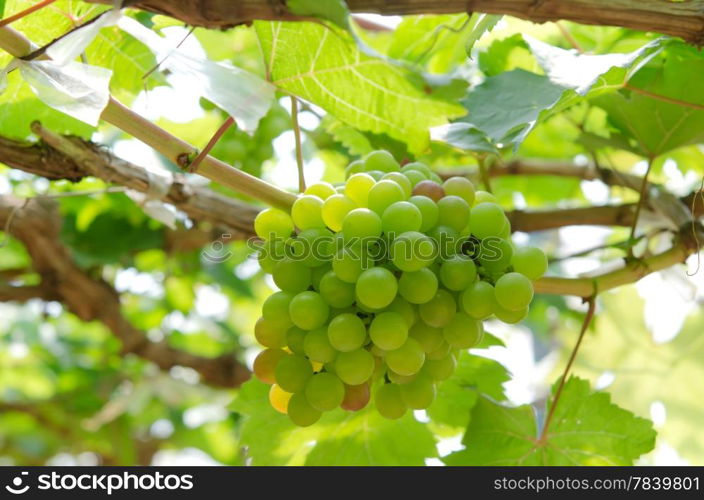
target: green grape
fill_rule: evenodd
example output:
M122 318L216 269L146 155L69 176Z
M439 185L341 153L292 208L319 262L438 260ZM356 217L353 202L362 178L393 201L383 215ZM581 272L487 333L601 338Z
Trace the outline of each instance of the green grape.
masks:
M350 241L361 240L368 241L368 239L379 237L382 232L382 221L379 215L372 211L366 208L358 208L351 211L345 216L342 226L342 232L345 240Z
M293 324L290 318L288 309L293 296L293 294L281 291L269 296L264 302L262 306L262 317L264 318L271 324L284 329L290 328Z
M510 240L512 232L510 222L506 219L503 227L498 236L503 239Z
M478 320L482 320L486 319L492 315L494 311L496 303L494 292L494 287L490 284L484 281L478 281L469 286L460 296L460 302L464 311L471 317Z
M419 209L412 203L405 201L400 201L392 204L383 212L382 219L382 228L384 233L397 235L409 231L416 231L420 230L422 223L422 215Z
M346 385L357 385L362 384L369 380L375 370L376 364L374 356L365 349L359 349L352 351L339 353L335 361L335 373Z
M412 196L425 196L429 198L435 202L439 202L445 195L445 192L443 188L439 183L429 180L422 180L414 185L412 192Z
M448 259L461 251L464 240L460 238L458 233L455 229L448 226L438 225L429 231L429 235L434 241L438 249L437 254L437 259L435 259L440 261Z
M384 172L400 171L400 167L398 162L394 158L388 151L378 150L370 153L365 156L364 161L366 171L377 170Z
M509 272L500 277L495 284L495 294L496 300L502 308L513 311L519 311L525 309L530 303L533 297L533 286L530 280L522 274L515 272Z
M348 179L352 175L358 173L364 173L365 164L363 160L355 160L348 165L345 169L345 178Z
M345 282L338 278L334 271L329 271L320 279L319 292L328 305L334 308L345 308L351 306L355 300L355 288L353 284Z
M324 326L307 333L304 339L304 354L312 361L323 363L330 363L335 359L337 352L330 343L327 333L327 330Z
M479 262L484 269L490 272L497 272L504 271L510 264L513 253L513 247L509 240L493 237L482 240L479 256Z
M322 415L321 412L310 405L306 397L302 392L298 394L293 394L288 403L287 412L289 417L294 424L300 427L306 427L312 425L318 421Z
M406 342L400 347L387 353L385 360L389 368L400 375L414 375L420 370L425 360L425 353L418 341L412 338L407 338Z
M396 279L392 273L387 269L379 267L374 267L363 271L356 282L356 293L357 301L367 307L374 309L381 309L389 305L395 299L398 289L398 284Z
M449 344L443 339L438 348L426 354L427 360L437 360L442 358L451 352L451 348Z
M425 409L429 407L435 399L436 393L436 388L431 378L425 375L421 374L413 380L406 384L400 386L402 400L409 408L418 409Z
M399 280L398 286L400 295L409 302L415 304L422 304L431 300L435 296L438 289L438 280L436 275L429 268L424 268L417 271L411 272L403 272Z
M329 263L327 263L311 269L311 283L314 290L320 293L320 286L322 279L328 272L332 272L332 265Z
M281 239L274 239L267 241L262 245L258 255L258 262L263 271L267 273L272 274L277 263L285 257L285 242Z
M522 247L514 250L511 261L514 271L522 274L531 280L536 280L543 276L548 267L548 262L544 253L540 248L534 247Z
M350 176L346 184L344 194L354 202L358 207L367 207L369 192L376 183L373 177L365 173L357 173Z
M528 314L530 308L526 307L517 311L513 311L506 309L502 307L497 303L494 308L494 313L497 319L505 323L510 324L514 324L518 323L524 319Z
M440 348L444 340L441 328L432 327L419 320L409 331L409 336L417 341L425 353L430 353Z
M503 211L500 206L495 203L485 202L472 207L470 217L472 234L481 239L489 237L498 237L505 223L506 219Z
M303 355L305 354L304 346L304 342L307 332L295 326L288 329L286 335L286 343L289 348L293 353Z
M323 204L323 200L317 196L307 195L302 195L297 198L292 207L291 214L294 223L300 230L317 227L326 227L322 217L321 212Z
M414 187L421 182L428 178L421 172L416 170L411 169L409 170L404 170L402 173L409 181L413 187Z
M457 361L451 352L439 359L427 359L422 369L421 373L429 376L432 380L437 381L445 380L451 377L455 370L457 365Z
M311 270L301 262L292 259L287 257L276 263L272 276L275 284L283 291L295 294L306 290L311 284Z
M329 306L317 292L309 291L305 291L296 295L291 301L289 308L289 312L291 319L296 326L305 330L312 330L323 326L327 321L329 314Z
M417 374L411 375L402 375L398 374L392 370L387 368L386 373L388 380L396 384L402 385L408 383L416 378Z
M275 383L275 367L282 358L287 355L286 352L280 349L265 349L257 355L253 363L253 372L258 379L263 382L269 384Z
M312 366L309 360L302 356L298 355L286 355L280 359L275 368L275 379L277 384L286 392L296 393L303 390L308 380L313 374Z
M464 312L458 312L448 324L443 329L443 335L445 340L452 348L461 349L467 349L475 346L480 342L483 335L483 329L481 321L472 318Z
M460 291L465 289L477 279L477 271L476 266L470 258L462 255L456 255L449 258L441 264L439 274L441 283L448 289L455 291Z
M325 200L321 209L322 217L326 225L333 231L338 232L342 229L342 224L346 215L357 207L354 201L343 194L334 194Z
M391 351L400 348L406 341L408 337L408 326L406 321L403 316L395 312L383 312L375 316L370 325L369 332L370 337L373 343L380 348L386 351Z
M370 399L370 383L363 383L365 384L353 385L345 385L345 396L340 406L345 410L350 411L358 411L366 407Z
M389 306L386 307L385 311L398 313L402 316L408 328L412 327L416 323L417 315L414 307L408 301L398 295L392 302Z
M287 408L292 394L281 389L277 384L273 384L269 391L268 398L271 405L275 410L283 414L287 414Z
M426 232L433 228L437 224L439 217L439 210L436 203L433 200L426 196L419 195L410 197L409 202L415 205L421 211L422 221L419 230L422 232Z
M327 228L310 228L300 232L297 238L293 240L289 245L291 252L295 257L308 267L317 267L331 260L334 248L334 240L333 235Z
M272 208L268 208L258 213L254 221L254 228L256 233L261 239L265 240L277 238L282 239L290 236L294 229L293 221L289 215L284 211Z
M384 175L380 180L390 180L394 182L399 185L402 189L406 198L411 197L412 187L411 183L408 178L399 172L389 172Z
M339 250L333 258L332 264L332 268L339 279L348 283L356 283L362 273L371 267L373 263L369 257L367 251L359 244Z
M305 395L308 402L312 407L320 411L329 411L338 407L344 399L345 393L345 387L338 377L332 374L326 373L319 373L312 376L308 381L305 388Z
M425 164L420 162L410 162L403 166L402 171L403 173L413 170L417 171L423 174L425 179L429 179L432 173L431 169Z
M312 184L306 188L303 194L306 195L313 195L318 197L323 200L326 200L327 198L336 194L336 190L330 183L324 182L319 182Z
M437 202L439 213L439 224L454 228L458 233L466 227L470 220L470 207L465 200L457 196L452 195L448 195Z
M434 297L430 301L420 305L419 310L421 319L428 325L439 328L448 325L456 313L457 309L454 297L447 290L439 289Z
M400 185L390 180L381 180L374 185L370 190L368 196L368 207L380 216L381 216L388 207L397 202L406 200L406 196Z
M475 199L475 187L473 183L465 177L454 176L449 178L443 183L443 187L447 195L451 195L458 196L466 201L470 208L473 204Z
M483 203L493 203L495 204L499 202L496 197L492 194L486 191L480 190L475 191L474 207Z
M375 404L378 412L385 418L394 420L403 417L407 409L407 407L402 398L400 385L395 384L385 384L378 388L375 394Z
M327 331L330 344L337 350L343 352L353 351L362 347L366 339L367 334L365 326L361 319L357 315L350 313L344 313L337 316L329 323Z
M287 328L273 323L262 317L257 320L255 325L254 332L257 342L263 346L271 348L281 348L286 346L286 334Z
M435 244L431 238L419 232L414 231L410 231L401 234L394 240L391 246L391 258L395 266L400 270L409 272L416 271L429 265L436 259L436 249Z

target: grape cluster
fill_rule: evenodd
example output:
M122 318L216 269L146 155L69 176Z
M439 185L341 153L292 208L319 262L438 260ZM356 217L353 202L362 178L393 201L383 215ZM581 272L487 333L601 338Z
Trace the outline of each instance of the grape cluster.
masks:
M341 407L352 412L366 407L372 397L380 415L392 419L400 418L410 409L425 409L434 401L437 383L453 375L459 351L476 346L483 337L483 321L493 316L506 323L517 323L526 316L533 294L532 280L539 278L548 267L544 253L536 247L517 248L511 241L509 221L491 193L477 190L466 177L452 177L443 181L423 163L410 163L401 167L387 151L375 151L346 168L347 183L336 187L326 183L312 184L294 203L290 215L278 209L263 210L255 219L255 231L263 241L259 254L260 264L280 290L266 299L254 331L257 341L266 347L254 361L254 375L271 385L270 404L300 426L315 424L323 412Z

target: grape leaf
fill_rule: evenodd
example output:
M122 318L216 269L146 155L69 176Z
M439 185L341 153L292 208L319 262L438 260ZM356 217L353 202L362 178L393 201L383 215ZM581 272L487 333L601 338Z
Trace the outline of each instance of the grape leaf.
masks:
M463 112L460 106L434 98L432 88L421 89L411 83L409 77L412 73L383 59L363 53L348 34L334 27L326 27L311 23L266 22L259 21L254 24L262 46L271 82L279 87L321 107L339 119L359 129L380 134L385 133L395 139L406 142L413 153L423 152L429 145L429 128L446 122L448 118L460 116Z
M0 18L2 18L4 17L4 13L6 0L0 0Z
M0 96L0 135L11 138L25 139L31 134L30 126L33 121L38 120L46 127L58 133L79 135L86 138L90 136L94 128L62 113L53 109L45 104L35 95L30 87L21 77L17 70L8 75L8 86Z
M426 426L414 420L410 413L398 421L384 420L373 406L353 414L339 410L326 413L320 421L311 427L299 428L292 424L288 417L277 412L270 405L268 399L269 386L252 379L241 387L237 398L230 408L246 416L240 430L240 443L247 447L247 454L254 465L422 465L425 458L436 456L434 438Z
M555 411L549 431L543 439L539 438L535 414L532 407L528 405L512 408L500 405L486 398L480 398L473 410L470 422L463 440L466 449L449 455L443 459L449 465L500 465L504 466L529 465L631 465L636 458L652 449L655 441L655 433L650 422L612 404L607 393L591 391L587 381L572 376L564 386L561 398Z
M438 386L436 399L427 411L432 421L453 427L466 427L469 421L471 411L481 394L486 394L496 400L504 400L503 383L509 380L509 376L505 368L497 362L489 359L463 352L459 358L456 370L450 378L442 382Z
M653 158L683 146L699 143L704 140L704 98L699 90L704 84L704 57L693 49L678 45L671 45L662 57L637 72L628 82L631 86L665 98L694 103L691 107L654 98L626 89L599 97L593 101L598 106L607 111L609 123L622 135L629 138L639 153L646 157Z
M332 21L343 29L349 29L349 18L350 12L344 0L327 0L323 2L319 0L287 0L287 6L290 11L296 15L317 17L321 19Z
M704 314L700 309L686 319L682 328L675 338L666 343L655 343L647 332L644 316L645 309L643 300L633 287L605 295L602 300L603 309L599 316L598 328L584 345L577 360L575 368L595 381L606 372L615 376L608 390L617 401L641 415L649 415L652 403L661 402L665 409L666 419L658 428L658 438L677 450L680 455L696 465L701 465L704 454L704 436L701 432L701 424L704 413L704 393L701 382L704 378L704 335ZM650 312L653 316L664 313L656 310ZM667 311L667 306L663 306L661 311Z
M483 131L493 143L501 143L520 142L534 126L541 112L555 105L566 89L552 82L547 77L520 69L516 69L488 78L481 84L473 89L463 103L469 111L468 115L459 121L468 123Z
M336 119L330 115L323 116L323 125L325 129L334 139L348 149L350 154L355 155L362 156L370 152L374 149L366 136L354 128Z

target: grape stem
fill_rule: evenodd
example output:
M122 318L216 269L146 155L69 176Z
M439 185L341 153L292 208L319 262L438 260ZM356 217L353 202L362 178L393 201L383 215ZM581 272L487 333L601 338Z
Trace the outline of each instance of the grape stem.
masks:
M639 199L637 204L629 238L630 242L628 249L628 258L634 258L633 249L636 243L636 234L637 226L640 214L647 195L648 179L653 164L653 160L651 157L648 162L647 169L642 179L641 186L639 192Z
M191 145L174 136L128 108L115 99L111 97L101 116L101 118L153 148L183 169L188 169L197 155L197 150ZM205 156L195 172L201 175L243 194L259 200L272 206L288 211L295 200L296 196L247 173L237 169L211 156ZM10 27L0 27L0 47L16 57L21 57L31 52L34 44L23 35Z
M0 27L3 27L23 18L32 13L42 9L55 2L57 0L44 0L26 9L8 17L0 20Z
M210 152L227 130L235 123L234 119L230 116L225 121L218 129L201 152L195 158L188 167L189 171L195 172L198 166L202 161Z
M576 343L572 351L569 359L562 375L558 386L549 408L542 431L537 443L543 446L546 442L548 437L548 431L564 387L568 375L570 371L582 342L585 334L593 318L595 312L596 296L596 292L591 296L585 300L588 304L588 309L583 321L581 329Z
M291 102L291 115L295 140L295 149L297 165L299 190L301 193L305 191L306 187L302 149L301 132L298 117L298 99L292 95L290 96Z

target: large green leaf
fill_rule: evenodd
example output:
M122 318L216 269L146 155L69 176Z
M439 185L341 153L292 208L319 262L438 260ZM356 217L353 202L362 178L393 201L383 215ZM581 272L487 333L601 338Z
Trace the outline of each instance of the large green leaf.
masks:
M279 87L323 108L339 119L359 129L389 136L407 143L413 153L423 152L429 145L428 128L446 123L448 118L460 116L463 112L460 106L433 97L433 88L420 88L410 81L412 73L383 59L363 53L348 34L339 29L311 23L255 22L271 81Z
M591 392L588 381L573 377L566 382L546 436L540 438L533 408L527 405L511 408L496 403L486 398L481 398L474 408L470 422L463 440L466 449L452 454L443 460L450 465L631 465L635 459L654 448L655 433L650 422L612 404L607 393Z
M704 57L693 49L679 45L671 45L663 56L637 72L628 82L631 86L663 98L658 99L626 89L600 97L594 102L608 113L609 123L621 134L627 137L643 156L653 158L680 147L704 141L704 96L700 90L704 84ZM667 99L692 103L692 106L682 105Z
M319 422L309 428L298 428L291 423L288 417L273 410L268 400L269 387L255 379L243 385L232 408L247 417L242 425L240 442L247 447L247 454L254 465L423 465L425 459L436 455L434 438L426 426L418 422L409 414L397 422L383 419L373 406L354 414L338 410L327 413Z
M438 385L437 396L434 402L428 409L428 414L432 421L453 427L466 427L469 421L471 411L481 394L487 395L496 400L504 400L503 383L509 380L509 375L504 367L496 361L470 354L465 352L460 356L456 370L452 377Z
M704 393L701 382L704 378L704 314L701 309L686 320L683 327L674 339L665 343L655 343L645 326L643 301L632 287L602 297L603 310L598 317L598 328L584 344L577 361L576 369L596 380L605 373L613 374L613 381L608 389L617 401L641 415L650 415L652 404L659 402L664 406L666 417L658 428L658 438L696 465L704 465L704 436L701 432L701 424L704 413Z

